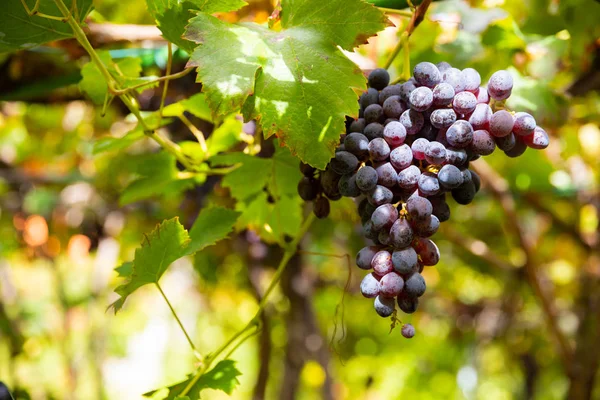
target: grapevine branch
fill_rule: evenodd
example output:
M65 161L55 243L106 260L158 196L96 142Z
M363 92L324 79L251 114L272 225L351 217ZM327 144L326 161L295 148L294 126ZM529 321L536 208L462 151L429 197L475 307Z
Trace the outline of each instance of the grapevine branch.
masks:
M559 354L567 371L571 368L572 350L567 338L560 329L557 321L558 317L558 313L551 297L543 287L535 264L533 244L531 240L525 233L518 215L517 214L515 201L509 189L508 183L492 168L484 161L480 159L476 162L472 164L473 168L483 179L491 190L493 195L499 200L508 220L508 227L514 231L525 254L526 260L524 266L527 278L534 292L539 299L548 325L557 345Z
M216 350L205 357L202 361L201 366L185 388L180 394L181 397L187 395L203 374L207 372L216 359L239 339L251 329L257 329L260 322L260 316L264 311L269 296L278 284L289 262L297 252L298 245L310 227L315 218L312 212L305 220L296 237L288 246L279 264L275 273L258 306L258 310L250 321L240 330L233 335L228 341L224 343ZM244 341L254 335L248 335L236 345L236 347Z

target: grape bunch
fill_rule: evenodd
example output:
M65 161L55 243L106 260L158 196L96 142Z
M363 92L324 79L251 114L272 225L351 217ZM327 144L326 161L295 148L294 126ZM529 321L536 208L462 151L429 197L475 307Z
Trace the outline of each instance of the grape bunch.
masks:
M549 145L549 137L530 114L523 112L508 112L503 103L511 94L513 81L508 71L497 71L490 78L487 87L482 87L480 74L472 68L460 70L444 62L437 64L422 61L414 69L413 77L404 83L389 85L390 76L385 69L376 69L368 77L369 89L360 96L359 118L347 122L347 131L325 171L319 172L306 165L300 165L305 176L299 186L300 195L306 200L315 200L314 212L318 216L324 215L322 201L335 200L342 196L356 198L365 236L374 243L358 251L356 262L359 268L370 271L361 282L360 289L363 296L374 299L375 310L382 317L396 316L396 306L405 313L414 313L427 284L421 274L425 266L435 266L440 260L439 248L431 239L441 224L450 218L447 196L462 205L471 203L480 187L480 177L468 167L470 162L492 153L498 148L511 158L524 153L527 148L544 149ZM414 327L402 328L403 336L413 337Z

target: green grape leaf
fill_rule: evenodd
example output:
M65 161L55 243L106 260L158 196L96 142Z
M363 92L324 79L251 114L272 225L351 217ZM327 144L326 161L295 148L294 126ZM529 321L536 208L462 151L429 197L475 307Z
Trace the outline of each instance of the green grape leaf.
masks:
M208 388L222 391L231 396L233 391L239 384L237 377L243 374L235 367L235 361L227 359L221 361L212 369L201 376L194 384L186 395L189 399L196 400L200 399L200 392L204 389ZM177 384L167 387L169 391L167 397L163 400L175 400L182 397L178 395L184 390L194 377L191 374L186 380ZM145 398L152 396L157 392L156 390L144 394Z
M121 309L127 297L141 287L148 284L157 283L172 262L185 255L185 251L191 240L187 232L180 223L177 217L164 221L155 228L150 234L145 236L142 246L136 250L131 273L128 282L114 289L121 297L110 306L114 309L115 313Z
M265 137L276 136L302 160L318 168L324 168L334 152L344 128L345 116L357 116L357 95L354 89L365 90L366 82L361 70L342 54L337 46L350 49L384 28L388 22L383 13L360 0L283 0L282 7L281 31L274 31L255 24L229 24L202 12L192 19L186 29L185 38L200 44L193 53L187 65L196 67L210 106L215 115L227 114L241 109L246 120L257 119L261 124Z
M189 53L193 51L195 44L183 38L184 30L190 19L195 15L194 11L201 11L210 14L218 12L222 12L235 11L247 4L244 0L190 0L184 1L146 0L148 9L157 22L157 24L163 35L163 37Z
M200 212L189 233L191 240L186 250L186 254L192 254L214 244L218 241L227 237L233 228L240 214L241 213L222 207L214 207L205 209Z
M230 149L235 145L240 142L242 131L242 122L234 116L232 116L225 119L222 124L215 129L207 140L206 142L208 155L211 156Z
M257 231L264 240L270 242L280 242L285 234L295 236L299 229L302 221L302 202L297 193L297 183L301 177L297 161L286 148L277 147L274 155L271 159L255 157L241 153L236 153L214 156L210 160L212 166L239 166L234 170L222 178L222 185L230 189L232 195L237 201L236 210L242 213L237 223L237 229L249 227Z
M114 268L115 272L117 272L119 277L121 277L125 278L130 276L133 270L133 262L124 262L123 264L118 267Z
M190 97L179 102L185 111L187 111L199 118L210 122L214 122L213 121L210 108L206 100L206 97L204 93L198 93Z
M34 47L50 41L65 39L73 36L72 30L68 24L60 21L44 18L38 15L29 16L20 0L7 0L2 2L2 12L0 12L0 53L2 53ZM49 15L63 17L55 4L53 0L41 0L40 5L39 12ZM77 0L77 9L79 13L79 22L83 22L88 14L93 9L92 0ZM31 11L37 0L25 0ZM72 8L72 0L65 0L66 7Z

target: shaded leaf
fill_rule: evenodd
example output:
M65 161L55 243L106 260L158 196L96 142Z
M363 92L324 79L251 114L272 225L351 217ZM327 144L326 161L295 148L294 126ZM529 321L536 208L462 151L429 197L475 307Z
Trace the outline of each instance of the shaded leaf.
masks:
M189 233L191 240L186 250L186 254L192 254L214 244L218 241L226 238L233 228L240 214L238 212L222 207L214 207L201 210Z

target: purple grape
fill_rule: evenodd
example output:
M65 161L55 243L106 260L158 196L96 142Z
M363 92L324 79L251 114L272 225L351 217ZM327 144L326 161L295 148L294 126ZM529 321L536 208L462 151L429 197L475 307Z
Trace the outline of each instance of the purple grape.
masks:
M430 142L425 151L425 159L431 164L438 165L443 163L446 159L446 149L444 145L438 142L434 141L435 142Z
M527 136L523 136L521 137L524 143L529 147L535 149L545 149L549 144L549 137L547 133L542 127L536 126L533 133Z
M473 129L471 125L466 121L462 120L458 120L447 130L446 134L446 138L448 142L451 146L460 148L467 147L471 143L473 136Z
M360 286L360 290L362 295L367 298L374 298L378 296L380 291L381 283L380 285L379 277L373 273L370 273L365 276L361 282Z
M472 112L475 108L477 104L477 100L474 94L465 90L464 92L457 93L454 97L453 102L453 108L457 114L467 114Z
M412 143L411 148L413 154L413 158L417 160L424 160L425 158L425 152L430 142L426 139L422 138L418 138Z
M358 160L356 156L351 153L347 151L341 151L336 153L335 157L330 161L330 165L333 170L337 173L341 175L353 172L358 165Z
M410 324L404 324L402 327L401 332L402 336L408 339L409 339L415 336L415 328Z
M526 151L528 146L526 144L524 140L525 137L515 136L515 143L513 147L509 150L505 151L505 153L508 157L515 158L520 156Z
M301 198L306 201L310 201L314 200L317 196L320 190L320 185L318 180L304 176L299 182L297 187L298 193Z
M510 134L513 128L514 124L514 119L512 115L507 111L503 110L499 110L494 113L491 117L489 126L489 130L492 135L496 137L502 137L506 136Z
M320 180L323 192L327 197L333 200L336 198L340 198L341 194L340 194L338 186L341 175L338 174L329 167L327 167L325 171L320 174Z
M384 126L379 123L375 122L367 125L364 130L364 135L370 140L372 140L376 138L382 138L383 134Z
M412 221L421 222L427 221L432 213L433 208L431 202L426 198L419 196L411 196L408 200L406 205L408 213Z
M418 182L419 177L421 173L420 169L416 165L412 165L407 168L399 172L397 178L397 182L399 186L403 189L408 190L413 190L417 188Z
M364 130L366 126L366 122L364 118L360 118L356 120L355 120L351 123L349 128L349 132L355 132L362 133Z
M342 175L338 183L338 187L339 191L342 196L349 197L357 197L361 195L361 192L356 183L356 174L348 174Z
M432 214L428 220L424 222L421 222L413 224L413 230L417 236L422 237L429 237L434 235L437 231L439 229L440 223L439 219L434 215Z
M391 188L396 187L397 179L397 173L391 163L387 162L376 168L377 180L375 183L381 185Z
M397 147L403 144L405 140L407 135L405 127L398 121L393 121L388 124L384 127L383 137L388 144L392 148Z
M400 90L400 96L402 100L408 103L411 94L413 90L415 90L417 87L414 81L412 80L408 80L408 81L402 84Z
M515 136L512 132L508 135L503 137L495 137L494 139L496 143L497 147L503 151L509 151L514 147L516 142Z
M375 274L381 277L392 271L393 269L391 258L391 254L386 250L382 250L375 254L372 260L371 265Z
M393 199L393 194L390 189L380 185L377 185L372 191L367 194L367 198L370 204L377 207L381 205L390 203ZM351 196L354 197L356 196Z
M490 78L488 82L488 92L491 98L498 101L508 99L506 98L510 97L513 86L513 79L511 75L505 70L501 70L494 73Z
M401 85L399 84L394 84L396 85L387 86L379 92L379 104L384 105L385 101L389 98L393 96L400 96L401 94Z
M457 115L453 109L448 109L444 108L442 109L437 109L432 112L430 118L431 125L432 125L436 128L447 128L451 126L457 119ZM468 92L462 92L458 94L466 93L470 93Z
M410 95L409 102L410 109L420 112L424 111L431 107L433 102L433 94L431 89L425 86L421 86L412 91Z
M407 314L411 314L415 312L417 310L418 306L418 298L416 297L411 297L405 294L406 293L401 293L397 298L398 305L401 310L405 313Z
M419 177L418 184L418 188L420 192L427 196L433 196L439 193L440 189L440 184L437 178L436 174L429 172L423 172Z
M387 159L390 155L390 148L387 142L382 138L374 138L368 145L369 152L371 160L376 161L382 161Z
M446 162L453 165L457 166L461 166L465 164L468 160L467 152L463 149L455 149L447 148L446 151Z
M395 300L392 296L392 298L377 296L374 302L374 307L378 315L385 318L391 316L395 309Z
M393 271L381 277L380 284L380 295L387 297L395 297L399 295L402 290L404 285L404 281L402 277L398 274Z
M413 238L413 232L411 227L407 220L403 218L398 218L394 223L390 229L390 234L392 242L391 244L393 245L395 249L400 249L409 246Z
M465 90L465 83L462 75L462 71L458 69L454 68L450 68L445 71L442 75L442 82L446 82L452 86L456 94Z
M474 198L476 194L476 189L472 179L467 181L466 181L457 188L453 189L451 193L453 198L458 204L465 205L471 203Z
M425 238L419 238L415 249L421 260L421 263L426 266L434 266L439 262L440 256L439 250L437 246L431 239Z
M455 166L450 164L446 164L440 169L438 173L438 179L440 184L443 188L447 190L451 190L460 186L463 182L463 178L460 170Z
M368 90L361 95L359 99L359 103L362 109L366 109L369 105L376 104L378 103L379 93L376 89L372 88L369 88Z
M453 86L450 83L442 82L435 86L433 90L433 104L437 106L446 106L452 103L455 93Z
M389 204L384 204L376 208L371 217L371 220L373 224L373 228L376 230L389 229L392 225L398 218L398 211L393 205Z
M391 244L391 237L389 231L390 230L382 230L381 232L380 230L377 238L380 244L387 246Z
M363 192L368 192L374 189L378 182L378 173L375 169L370 166L362 166L358 171L356 175L355 181L358 188Z
M436 216L440 222L446 222L450 217L451 212L449 207L445 199L445 195L443 194L439 196L429 197L429 199L433 207L432 215Z
M354 132L347 135L344 140L345 150L353 154L358 158L363 158L367 156L369 152L368 146L369 142L367 137L361 133Z
M471 92L475 92L478 90L481 83L481 78L479 73L475 69L471 68L466 68L461 71L463 81L465 85L464 90Z
M424 125L421 130L420 130L416 136L423 138L429 141L434 141L437 136L438 131L439 130L434 127L431 124L427 119L424 123ZM412 136L408 138L410 138L414 140L417 139L413 136Z
M488 129L490 120L492 115L492 111L488 104L484 104L480 103L481 104L477 104L474 110L468 118L468 122L472 125L473 129Z
M322 219L328 217L330 212L330 204L329 200L325 197L321 196L319 196L314 203L313 213L317 218Z
M398 119L402 113L407 109L399 96L390 96L383 104L383 112L387 118Z
M367 239L376 240L377 238L378 233L377 231L373 229L372 222L369 220L363 224L363 234Z
M441 82L441 74L437 67L433 64L429 62L419 62L415 67L413 73L415 79L418 84L429 88L433 88L436 85Z
M477 99L478 103L483 103L488 104L490 100L489 94L486 88L482 87L481 87L475 92L474 93Z
M381 68L377 68L370 73L368 77L368 83L369 87L377 90L381 90L385 88L389 84L390 78L389 74L386 69Z
M476 130L473 134L473 140L470 147L473 152L477 154L486 156L491 154L494 152L496 145L494 138L488 131L484 130Z
M393 267L395 272L402 275L409 275L417 271L418 267L418 257L416 252L413 247L409 246L402 249L395 250L392 255L392 261Z
M425 293L426 289L426 285L425 281L423 277L420 273L413 273L404 283L404 294L411 297L420 297ZM420 239L423 240L430 240L428 239Z
M527 136L533 133L537 125L534 117L529 114L525 112L519 112L514 115L514 125L512 131L515 134L521 136Z
M453 67L447 62L444 61L437 63L436 66L440 72L441 73L443 74L446 70L450 69Z
M399 121L405 128L408 135L413 135L419 132L423 128L424 124L424 118L422 114L414 110L406 110L401 114Z
M381 122L384 120L383 107L378 104L372 104L365 108L364 115L364 116L366 123Z
M408 145L404 144L392 150L390 154L390 161L394 168L399 171L404 169L411 165L413 158L412 150Z
M356 263L358 267L362 269L367 270L371 269L371 262L376 253L382 249L376 246L366 246L361 249L357 254L356 259Z

